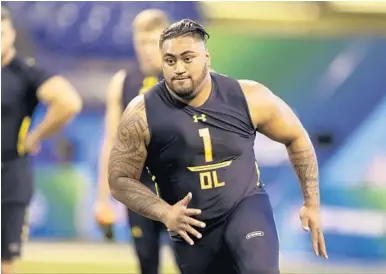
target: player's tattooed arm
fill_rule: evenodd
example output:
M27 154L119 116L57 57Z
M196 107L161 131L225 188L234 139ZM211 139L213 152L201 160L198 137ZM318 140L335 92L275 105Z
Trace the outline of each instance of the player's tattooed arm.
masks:
M287 149L289 157L299 179L304 199L304 205L301 207L299 215L302 226L305 231L310 231L313 249L316 255L324 258L328 258L321 222L320 212L320 208L318 168L317 158L311 141L306 131L297 117L286 103L272 93L269 89L258 83L249 81L242 86L247 99L248 105L252 120L252 124L256 130L270 138L285 145Z
M138 96L128 105L121 118L118 128L115 142L110 154L108 166L108 178L112 196L132 210L148 218L158 221L163 221L171 205L169 205L155 194L147 187L139 181L147 155L146 143L149 141L149 131L146 116L144 99L143 96Z
M271 139L285 145L287 149L290 160L300 181L301 187L303 194L305 205L319 205L319 188L318 167L317 158L311 141L306 131L297 117L286 103L278 97L273 94L269 89L262 85L253 81L248 81L242 80L240 83L247 99L248 105L252 120L253 125L257 131L265 135Z
M292 164L299 179L301 186L305 205L312 206L319 206L320 201L319 194L319 179L318 164L316 155L308 136L300 136L288 143L286 147L288 152L289 158Z

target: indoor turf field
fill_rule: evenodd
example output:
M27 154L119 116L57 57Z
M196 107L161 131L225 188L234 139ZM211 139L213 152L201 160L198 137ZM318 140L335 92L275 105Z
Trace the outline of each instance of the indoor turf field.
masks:
M137 262L133 248L127 244L81 243L83 242L31 242L26 244L23 250L23 260L17 262L16 269L16 273L23 274L49 274L60 273L64 274L77 273L119 273L133 274L138 273ZM293 274L297 273L307 274L367 273L386 273L386 265L379 266L359 265L355 265L352 263L334 265L331 260L326 261L318 260L313 262L295 259L300 256L293 257L287 254L281 261L282 274ZM162 270L161 274L175 274L179 273L175 267L173 258L169 247L163 247L161 252Z

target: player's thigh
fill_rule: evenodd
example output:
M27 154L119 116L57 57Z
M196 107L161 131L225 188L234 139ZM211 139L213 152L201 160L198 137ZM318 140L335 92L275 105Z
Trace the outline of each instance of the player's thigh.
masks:
M203 236L200 240L191 235L191 237L195 243L192 247L179 237L171 237L171 241L176 261L177 264L182 274L209 274L214 273L212 270L213 263L220 251L223 244L223 235L225 227L224 221L210 228L201 231Z
M244 199L230 216L225 235L226 241L236 262L237 267L240 274L279 274L279 244L277 232L272 209L268 195L264 194L255 194Z
M22 158L19 158L3 163L2 162L1 179L1 202L9 204L12 203L16 203L29 204L33 194L33 177L31 169L29 165L28 159Z
M188 244L181 240L177 241L172 240L172 244L174 251L175 259L178 266L180 270L181 274L197 274L195 273L209 274L207 270L213 260L215 255L208 244L206 244L206 241L197 241L192 247Z
M211 273L232 274L238 274L236 263L230 250L228 246L224 243L221 248L220 252L218 253L214 259L210 264L208 268L207 273Z
M28 235L28 227L26 215L27 210L27 206L22 204L10 204L6 203L2 204L1 211L1 254L2 260L11 260L16 257L20 256L21 250L21 246L22 242L26 240Z

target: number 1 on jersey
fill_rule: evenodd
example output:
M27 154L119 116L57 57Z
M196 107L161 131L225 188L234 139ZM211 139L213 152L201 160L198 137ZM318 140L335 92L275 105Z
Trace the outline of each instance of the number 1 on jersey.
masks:
M204 139L203 140L204 145L205 159L206 162L212 162L213 160L212 147L210 133L208 128L201 128L203 129L199 129L199 136Z
M216 169L212 171L204 172L200 172L200 177L201 189L205 190L224 186L226 184L223 182L219 182ZM205 158L205 162L210 163L208 162L213 162L213 155L211 139L210 133L208 128L201 128L203 129L199 129L199 136L203 139Z

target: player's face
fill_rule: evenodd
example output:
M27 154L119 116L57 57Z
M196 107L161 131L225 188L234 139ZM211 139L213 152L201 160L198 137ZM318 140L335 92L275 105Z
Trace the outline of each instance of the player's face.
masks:
M143 73L148 75L152 75L160 73L161 66L160 62L161 58L159 47L159 39L163 29L158 29L151 31L135 31L133 36L134 44L135 49L140 66Z
M6 55L12 47L13 47L16 35L15 31L10 20L6 19L3 19L1 22L1 43L2 51L1 49L2 56Z
M163 44L161 49L162 57L162 68L165 80L169 88L176 94L182 98L187 99L193 98L200 89L208 73L208 65L210 61L210 57L203 41L191 36L182 36L172 39L167 39Z

